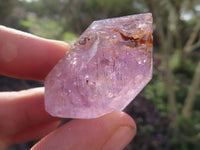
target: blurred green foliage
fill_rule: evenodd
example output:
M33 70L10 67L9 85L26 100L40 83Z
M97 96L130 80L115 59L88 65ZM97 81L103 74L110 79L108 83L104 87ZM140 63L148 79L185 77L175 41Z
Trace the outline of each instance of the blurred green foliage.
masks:
M41 37L67 41L65 42L73 43L78 37L87 27L94 20L133 14L137 13L152 12L154 19L154 69L153 78L140 95L133 103L131 109L128 110L129 114L133 116L138 125L138 134L126 150L134 149L149 150L178 150L200 150L200 88L199 84L195 87L195 83L199 83L198 73L198 63L200 63L200 2L196 0L122 0L42 0L31 0L33 1L19 0L14 1L12 0L0 0L0 24L18 29L35 34Z

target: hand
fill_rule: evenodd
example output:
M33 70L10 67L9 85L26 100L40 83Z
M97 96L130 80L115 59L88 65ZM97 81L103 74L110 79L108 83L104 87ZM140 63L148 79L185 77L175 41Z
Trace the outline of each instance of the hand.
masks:
M44 150L91 150L121 150L129 143L136 133L136 125L130 116L122 112L114 112L95 119L79 119L73 120L62 126L57 128L60 122L60 118L50 116L44 109L44 88L37 88L16 92L0 92L0 150L10 145L25 142L42 138L32 149L33 150L41 149ZM65 53L70 48L68 44L59 41L49 40L41 38L15 30L0 26L0 74L12 77L19 78L38 80L42 81L52 68Z

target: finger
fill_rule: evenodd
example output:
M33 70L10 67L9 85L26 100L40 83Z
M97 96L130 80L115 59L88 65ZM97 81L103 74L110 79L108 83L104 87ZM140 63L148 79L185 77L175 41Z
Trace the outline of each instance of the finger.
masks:
M59 41L49 40L37 37L27 33L1 26L0 27L0 74L13 77L20 78L30 79L43 80L44 78L52 68L58 61L60 59L63 57L67 50L69 50L69 45L63 42Z
M6 136L6 135L15 133L21 130L30 126L42 123L45 123L53 121L58 120L58 118L53 117L48 114L44 109L44 88L34 88L36 89L32 89L16 92L4 92L0 93L0 120L4 120L0 122L0 137Z
M11 145L16 144L22 143L30 141L37 140L43 137L49 133L57 128L60 123L60 121L54 121L56 122L45 123L37 125L32 126L19 132L15 134L11 135L1 138L0 139L0 150L5 148Z
M121 150L129 143L136 133L136 126L134 122L131 117L126 114L122 112L114 112L99 118L84 120L73 120L45 137L39 143L34 146L31 150L40 150L38 149L47 150L53 150L57 149L62 150L82 149L93 150Z

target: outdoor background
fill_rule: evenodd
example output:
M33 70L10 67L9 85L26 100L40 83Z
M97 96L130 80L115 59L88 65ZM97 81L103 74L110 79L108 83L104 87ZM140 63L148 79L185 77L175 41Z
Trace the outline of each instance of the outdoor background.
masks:
M154 39L154 68L153 79L129 106L126 110L136 121L138 129L136 137L132 141L125 150L200 150L200 0L0 0L0 24L17 29L35 34L42 37L66 41L72 44L86 28L90 25L92 21L99 19L149 12L153 13L154 23L154 31L153 35ZM0 76L0 91L19 90L39 86L43 86L42 82L14 79ZM9 147L9 150L29 149L34 142Z

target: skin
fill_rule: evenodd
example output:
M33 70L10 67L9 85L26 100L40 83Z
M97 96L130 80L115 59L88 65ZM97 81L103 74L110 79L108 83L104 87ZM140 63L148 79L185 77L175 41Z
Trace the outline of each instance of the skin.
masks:
M69 122L58 128L61 119L49 115L44 109L44 88L37 88L14 92L0 92L0 150L14 144L22 143L33 140L41 139L37 144L33 146L31 150L53 150L57 149L62 150L81 150L85 149L90 150L121 150L129 143L136 133L136 126L134 121L130 116L123 112L114 112L95 119L76 119ZM44 39L36 36L1 26L0 27L0 74L11 77L43 81L45 77L57 62L70 48L70 46L64 42Z

